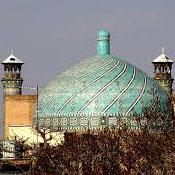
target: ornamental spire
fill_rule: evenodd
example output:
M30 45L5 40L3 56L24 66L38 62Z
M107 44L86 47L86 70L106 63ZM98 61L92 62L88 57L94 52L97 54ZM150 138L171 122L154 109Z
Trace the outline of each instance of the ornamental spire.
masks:
M97 51L97 55L103 56L110 55L110 33L106 30L100 30L97 35L97 48L96 53Z
M11 50L11 55L14 55L14 51L12 47Z
M164 50L164 45L162 48L162 54L164 54L165 48Z

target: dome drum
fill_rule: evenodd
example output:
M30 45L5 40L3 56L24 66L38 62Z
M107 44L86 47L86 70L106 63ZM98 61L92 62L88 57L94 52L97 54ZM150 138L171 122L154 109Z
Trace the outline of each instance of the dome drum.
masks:
M123 127L124 126L128 126L126 127L130 130L142 128L146 126L151 128L154 129L158 129L162 128L166 129L171 127L169 121L169 117L167 114L167 119L163 122L161 118L157 118L153 126L148 126L148 122L150 121L143 116L139 116L131 115L126 117L120 116L114 116L102 115L96 116L92 115L90 116L68 116L70 117L65 116L53 117L39 118L38 121L38 127L44 128L48 128L52 130L56 130L63 131L68 130L66 131L74 130L78 129L83 131L89 129L109 128L114 129L118 129ZM36 117L35 120L37 120Z

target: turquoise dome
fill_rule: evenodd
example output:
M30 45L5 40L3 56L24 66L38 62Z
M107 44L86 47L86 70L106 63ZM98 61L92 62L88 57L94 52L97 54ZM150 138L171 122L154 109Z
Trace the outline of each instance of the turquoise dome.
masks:
M169 99L166 91L159 86L156 81L151 78L146 74L120 57L115 57L110 54L102 55L97 54L96 56L86 59L68 70L57 76L44 87L42 89L39 95L39 103L37 123L41 126L45 126L49 127L51 124L54 128L69 129L80 129L89 127L92 128L98 128L105 125L118 127L118 119L121 118L128 123L131 127L136 120L136 118L129 120L130 116L138 116L142 117L145 108L151 107L156 93L156 98L158 98L159 104L159 110L164 110L168 103Z

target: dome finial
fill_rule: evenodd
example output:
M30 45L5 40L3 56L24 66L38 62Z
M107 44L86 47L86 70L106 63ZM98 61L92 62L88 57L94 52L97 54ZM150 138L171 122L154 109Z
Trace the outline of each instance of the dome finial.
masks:
M102 30L100 30L97 35L97 55L106 56L104 55L109 55L110 53L110 35L109 31L108 31L104 29Z

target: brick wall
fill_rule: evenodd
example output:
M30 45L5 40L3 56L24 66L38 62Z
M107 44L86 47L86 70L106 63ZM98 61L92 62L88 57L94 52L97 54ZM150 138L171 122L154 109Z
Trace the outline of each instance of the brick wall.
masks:
M36 95L6 95L8 96L4 96L3 110L4 116L3 124L4 126L3 130L4 134L4 139L8 139L8 131L10 126L19 126L32 125L33 116L35 109L37 97Z

